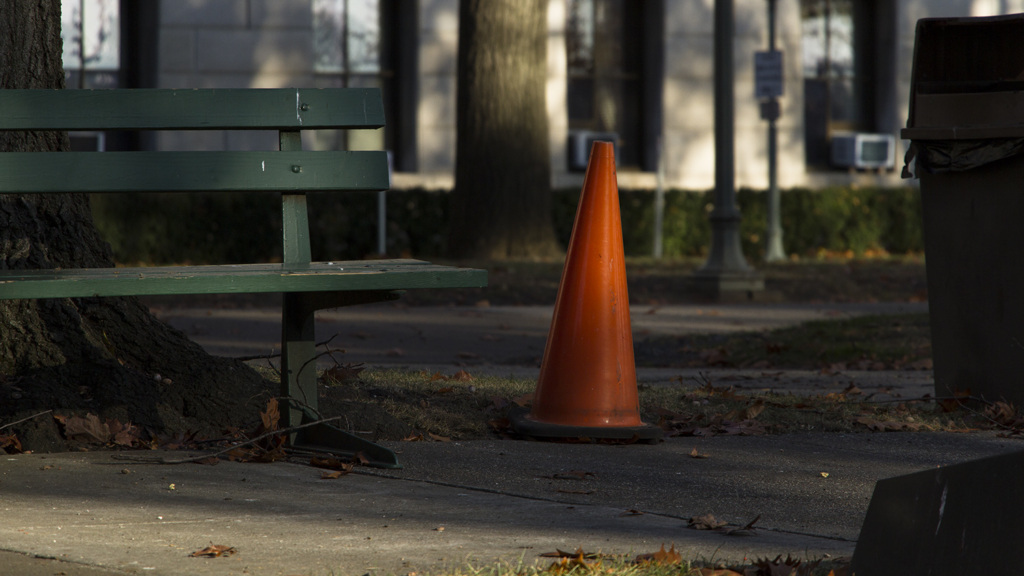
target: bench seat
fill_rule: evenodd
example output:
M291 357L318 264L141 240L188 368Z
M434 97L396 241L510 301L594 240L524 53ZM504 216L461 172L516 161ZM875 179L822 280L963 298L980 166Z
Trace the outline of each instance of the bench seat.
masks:
M254 264L165 267L131 267L84 269L12 270L0 272L0 300L40 298L203 294L355 291L378 290L382 291L433 288L478 287L486 283L486 271L442 266L419 260L398 259L319 262L307 264Z

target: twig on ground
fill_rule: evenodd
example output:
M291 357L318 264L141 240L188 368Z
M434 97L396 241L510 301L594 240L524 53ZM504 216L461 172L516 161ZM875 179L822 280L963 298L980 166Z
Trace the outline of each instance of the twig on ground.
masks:
M52 408L51 410L47 410L17 421L13 422L0 426L0 430L10 427L15 425L35 418L46 414L52 412Z
M299 399L288 396L277 396L272 399L283 400L289 402L293 402L309 410L318 418L322 418L322 414L315 408L311 406L307 403Z
M1013 427L1003 424L983 413L970 408L964 404L959 407L978 416L985 418L993 424L1005 430L1011 431L1018 430Z
M280 353L274 354L273 353L269 355L243 356L244 357L232 357L236 360L244 361L279 358L282 355ZM340 332L335 334L328 339L322 342L316 343L314 347L318 347L330 343L336 337L340 336Z
M251 439L228 447L216 452L187 458L170 459L164 458L154 458L136 457L125 455L116 454L112 455L112 459L133 461L142 463L165 464L178 464L194 462L198 460L219 456L240 447L252 444L266 438L277 435L288 434L292 432L312 426L342 419L345 416L337 416L290 427L283 429L270 431Z
M275 373L278 377L280 379L281 379L281 375L280 371L275 368L269 358L268 357L267 361L269 369Z
M345 353L345 349L331 350L328 348L326 351L315 355L314 357L308 360L302 365L298 371L298 374L301 374L304 369L311 363L323 356L328 355L334 360L336 364L338 364L337 360L333 357L332 352L336 352Z

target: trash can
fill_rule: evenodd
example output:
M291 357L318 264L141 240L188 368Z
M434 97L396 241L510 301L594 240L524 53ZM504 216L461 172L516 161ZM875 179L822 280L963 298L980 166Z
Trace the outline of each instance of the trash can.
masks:
M917 23L908 123L901 136L910 142L903 177L919 177L922 201L927 277L936 396L948 396L968 390L989 400L1005 400L1024 406L1024 15L983 18L923 19Z

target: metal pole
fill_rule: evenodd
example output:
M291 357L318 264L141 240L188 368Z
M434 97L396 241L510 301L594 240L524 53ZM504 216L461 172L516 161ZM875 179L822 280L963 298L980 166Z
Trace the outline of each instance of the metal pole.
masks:
M663 226L664 204L664 172L663 149L663 142L660 136L657 141L656 149L657 157L656 180L656 186L654 202L654 219L653 258L660 259L663 255Z
M785 254L782 241L783 234L781 222L781 201L777 175L777 119L772 116L769 120L768 133L768 196L766 242L766 252L765 261L774 262L785 260ZM776 11L776 0L768 0L768 27L769 51L776 51L775 17Z
M712 228L712 239L708 260L695 275L698 280L711 280L716 284L712 288L716 294L724 289L722 276L749 276L755 273L743 258L739 233L741 216L735 201L734 132L734 77L733 54L734 28L732 0L714 0L714 103L715 173L715 203L709 218Z
M378 196L378 254L383 255L387 253L386 246L386 191L379 191Z

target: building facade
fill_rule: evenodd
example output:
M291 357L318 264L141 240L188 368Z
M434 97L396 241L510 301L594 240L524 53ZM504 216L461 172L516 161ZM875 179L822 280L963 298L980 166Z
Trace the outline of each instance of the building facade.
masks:
M314 133L305 145L321 149L386 149L393 152L396 188L452 188L455 161L458 0L169 0L145 2L126 0L64 0L65 69L70 87L248 88L377 86L383 89L388 125L382 132ZM666 187L694 190L713 188L713 0L549 0L547 106L550 128L552 183L554 187L579 187L589 139L611 137L618 142L620 187L654 188L660 162ZM776 0L776 43L783 56L784 92L780 99L778 171L780 187L819 187L838 184L898 185L904 145L897 136L906 119L916 20L926 17L985 16L1024 11L1024 0ZM767 128L755 96L754 53L768 48L768 0L735 0L735 56L736 186L762 189L767 186ZM276 142L271 133L162 133L140 145L165 149L273 149ZM856 134L875 134L896 139L888 155L894 168L858 169L832 159L833 141Z

